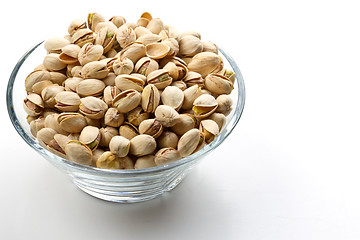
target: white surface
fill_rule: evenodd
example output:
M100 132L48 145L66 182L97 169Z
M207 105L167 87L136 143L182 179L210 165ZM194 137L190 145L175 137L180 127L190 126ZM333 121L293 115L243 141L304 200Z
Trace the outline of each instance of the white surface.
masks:
M1 63L2 77L1 120L2 124L0 182L1 196L0 205L0 239L149 239L206 239L279 240L360 239L360 193L359 112L360 20L358 1L253 1L242 1L235 6L231 1L209 1L205 2L189 1L166 2L146 1L128 1L128 5L122 5L124 1L65 1L51 3L47 1L11 1L2 6ZM182 28L200 31L205 39L221 44L237 61L244 76L247 92L245 111L238 125L226 142L205 159L176 189L160 198L139 204L117 204L105 202L89 196L78 189L64 175L43 159L23 142L11 125L5 107L5 87L12 68L25 51L35 43L47 37L65 34L69 22L75 18L82 17L93 11L101 12L104 16L121 15L134 22L143 11L150 11L153 15Z

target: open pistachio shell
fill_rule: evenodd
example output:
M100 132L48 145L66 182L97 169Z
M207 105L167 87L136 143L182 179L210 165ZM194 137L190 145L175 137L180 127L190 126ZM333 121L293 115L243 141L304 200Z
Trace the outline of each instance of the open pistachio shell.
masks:
M57 133L66 135L69 133L61 127L58 121L58 118L59 114L57 113L51 113L46 116L44 120L44 125L46 128L50 128L54 129Z
M98 32L95 39L95 44L103 47L103 52L104 54L110 51L116 40L116 33L115 35L116 30L113 30L109 27L102 27ZM116 27L115 29L117 29Z
M58 116L57 120L61 128L65 131L71 133L78 133L82 131L82 130L86 125L87 124L84 116L78 113L62 113Z
M174 56L178 55L179 51L179 45L177 40L173 38L168 38L164 40L163 39L162 43L168 45L170 47L170 51L168 52L168 56Z
M174 148L170 147L166 148L163 148L158 151L155 155L155 159L154 160L157 166L168 164L170 163L178 160L181 159L181 156L179 151Z
M23 103L23 107L26 113L31 116L36 116L40 115L43 110L44 106L44 103L40 95L33 93L29 93L31 94L27 95Z
M68 142L65 148L65 152L68 157L68 159L72 161L83 165L88 165L89 167L92 163L92 152L90 148L85 144L79 141L76 141L72 140Z
M137 39L144 35L148 34L152 34L152 32L145 27L141 26L139 26L134 29Z
M195 31L187 30L188 31L181 32L179 35L179 39L180 39L186 36L193 36L199 39L201 39L201 34L199 32Z
M233 83L225 76L220 74L212 73L208 75L207 75L205 79L205 85L206 89L207 89L213 93L218 94L230 94L234 87L233 88Z
M168 86L172 83L172 79L170 75L169 76L169 71L165 69L161 69L153 71L147 76L147 83L150 84L154 84L159 90L162 89L163 89Z
M124 124L119 127L119 135L124 137L130 140L134 137L138 135L139 135L139 131L138 131L137 127L130 123L126 122Z
M57 94L58 93L65 90L64 87L56 85L52 85L47 87L46 87L42 90L41 94L41 98L42 98L45 104L45 106L53 108L55 105L56 104L55 97Z
M59 56L60 61L61 61L66 64L74 64L78 62L78 55L80 51L80 47L78 45L74 44L69 44L61 49L61 52Z
M95 97L90 96L79 99L81 102L79 106L79 111L86 116L87 116L92 119L100 119L104 116L107 109L108 109L108 105L103 101Z
M110 140L109 147L110 151L118 157L126 157L129 152L130 146L130 142L127 138L120 136L115 136Z
M113 127L107 126L106 127L100 128L100 132L101 136L99 145L103 147L108 148L110 142L113 137L119 135L118 129Z
M204 138L199 129L194 128L186 132L179 140L178 144L177 149L182 157L186 157L192 154L202 147L204 143Z
M47 87L55 84L49 80L44 80L39 82L38 82L33 85L32 88L32 92L37 94L41 94L42 90Z
M152 59L148 57L144 57L138 60L134 68L134 71L143 75L147 76L152 72L159 69L159 65L156 60Z
M55 96L55 100L56 102L55 107L61 111L65 112L65 111L69 112L70 111L74 112L78 110L79 109L80 99L79 95L76 93L68 91L64 91L57 93L57 95Z
M101 135L100 134L99 128L91 126L87 126L82 129L82 130L79 137L79 141L87 145L92 151L96 149L99 144Z
M212 120L214 121L218 124L219 130L220 131L221 131L226 122L226 117L225 115L221 113L216 113L216 112L212 114L207 118Z
M204 118L209 116L215 111L218 106L218 104L213 96L208 94L203 94L194 100L193 110L196 118Z
M76 92L82 97L91 96L98 96L102 94L105 88L105 84L103 81L96 79L85 79L78 84L76 88Z
M45 70L35 70L28 75L25 80L25 88L27 92L31 92L32 90L33 85L39 82L47 80L50 80L51 77L49 71Z
M178 112L171 107L166 105L160 105L156 108L155 112L155 116L158 121L165 127L171 127L175 125L180 117Z
M196 72L190 71L186 75L183 80L186 84L189 88L190 87L196 84L203 88L204 84L204 79L200 76L202 75Z
M40 129L37 133L36 137L38 140L40 145L41 145L46 148L46 144L47 146L52 139L53 139L55 134L57 134L57 133L54 129L45 127L45 128Z
M77 31L81 29L85 29L86 27L86 21L83 19L76 19L72 21L68 27L68 32L71 36Z
M120 93L114 98L113 102L113 106L117 108L120 111L118 112L125 113L130 111L133 109L134 109L140 104L141 100L141 94L137 91L133 89L128 89L130 90L126 90Z
M116 95L117 95L121 92L120 91L116 86L106 86L103 93L103 99L104 101L108 106L112 106L112 102Z
M45 127L45 122L43 117L38 117L40 118L34 119L34 120L30 122L30 130L31 134L35 137L37 136L37 132L41 129Z
M128 112L126 117L128 122L131 123L136 126L139 126L140 123L145 120L149 118L150 114L151 113L144 112L142 108L139 106L137 107L129 112Z
M87 43L92 42L94 42L95 38L95 34L89 29L85 28L77 31L72 35L71 39L71 43L74 44L78 45L81 47Z
M55 134L54 137L54 139L59 147L61 148L63 152L65 152L65 148L67 143L71 140L68 136L61 134Z
M184 90L184 101L182 107L182 109L188 110L192 108L194 103L195 99L201 95L201 89L199 85L194 85Z
M80 63L80 64L84 66L86 64L93 61L98 61L101 57L104 51L103 47L100 45L95 45L91 43L86 43L80 50L78 54L78 60Z
M153 136L155 138L159 137L162 134L163 128L162 124L157 120L155 119L147 119L143 121L142 121L139 126L139 133L141 134L145 134Z
M161 99L163 104L166 105L167 105L173 108L177 111L180 109L183 103L184 99L184 92L180 89L178 87L172 86L167 86L163 91L161 94Z
M134 166L135 169L141 169L153 167L156 167L155 160L154 162L155 156L153 155L148 155L146 156L145 156L137 158L137 159Z
M125 74L120 74L122 75L118 75L115 79L115 83L116 87L118 87L119 90L124 91L132 89L142 93L145 82L141 79L137 77L131 75Z
M206 143L209 143L213 141L215 137L219 134L219 128L218 124L215 121L208 119L204 120L202 120L199 125L199 130L203 133L205 140Z
M128 57L126 58L128 58L135 64L138 60L146 55L145 47L143 44L135 42L134 42L124 47L120 52L120 58Z
M198 72L202 77L206 77L209 73L215 72L219 70L223 64L222 60L220 56L214 53L210 52L202 52L197 54L196 54L189 63L188 66L189 71L191 71Z
M151 43L147 45L146 46L146 55L151 58L154 59L159 59L163 58L168 55L169 51L170 51L170 47L167 45L163 43Z
M108 126L115 127L119 127L124 121L124 114L120 113L117 109L118 108L109 108L106 112L104 118L104 124Z
M156 142L154 138L152 136L144 134L142 134L137 136L136 136L130 140L130 154L131 154L138 157L140 156L144 156L150 154L154 152L156 148Z
M100 156L96 162L96 166L99 168L110 169L134 169L134 164L132 160L128 157L119 158L116 155L109 151L106 151Z
M177 71L177 73L171 73L177 78L174 80L181 80L185 77L188 72L188 70L187 63L180 58L178 57L167 57L163 59L162 59L159 66L172 72L173 72ZM173 65L174 63L177 68L175 70ZM169 64L169 62L173 63L173 64Z
M216 100L218 103L218 107L215 112L222 113L226 116L228 116L232 110L233 101L231 97L228 95L224 94L217 96Z
M64 90L69 91L76 92L76 88L80 82L84 80L85 79L83 79L79 77L71 77L65 80L63 86L64 84Z
M159 35L151 33L147 34L146 34L139 37L136 41L145 45L145 46L155 43L159 42L161 39Z
M105 19L101 14L97 13L89 13L87 18L87 22L89 29L92 29L90 30L95 31L96 26L100 23L103 22L105 22Z

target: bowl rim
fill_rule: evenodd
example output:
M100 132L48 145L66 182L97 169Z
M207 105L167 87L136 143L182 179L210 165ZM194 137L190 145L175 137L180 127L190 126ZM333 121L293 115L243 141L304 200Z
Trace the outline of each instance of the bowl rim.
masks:
M98 174L132 175L135 174L150 173L154 173L174 168L185 164L195 160L204 155L205 155L219 146L231 133L239 121L244 109L245 103L245 94L246 96L244 81L243 77L239 68L234 60L223 48L218 45L219 52L225 57L236 75L235 83L237 83L238 91L243 93L237 95L237 103L234 114L227 122L224 128L229 127L228 131L222 131L222 139L218 141L215 140L209 144L205 145L203 148L189 156L173 162L163 165L149 168L139 169L103 169L95 167L83 165L76 163L58 156L52 153L38 143L30 136L26 132L21 125L15 113L13 103L13 88L18 72L25 61L30 55L35 50L45 42L43 40L33 46L20 58L12 71L8 83L6 93L6 103L9 116L14 127L18 133L29 146L45 157L45 155L55 161L54 163L59 163L61 162L73 168L91 173Z

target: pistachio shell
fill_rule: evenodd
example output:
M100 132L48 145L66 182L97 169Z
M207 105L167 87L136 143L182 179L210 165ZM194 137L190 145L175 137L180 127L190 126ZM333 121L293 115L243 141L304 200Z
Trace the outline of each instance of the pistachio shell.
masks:
M101 149L98 148L93 151L92 152L92 162L91 166L92 166L96 167L96 163L97 161L105 151Z
M80 46L81 47L85 44L90 42L94 42L95 38L94 32L89 29L85 28L77 31L73 34L71 38L71 42L72 44L76 44Z
M123 25L117 29L116 34L116 39L122 48L124 48L131 43L135 42L136 38L136 35L133 29L130 27L126 25Z
M97 34L95 35L99 35L100 31L104 29L105 28L107 28L109 32L115 33L118 28L115 24L109 21L104 21L106 22L101 22L95 27L95 31L93 31Z
M218 48L216 44L209 42L202 42L203 48L203 52L212 52L216 54L218 54Z
M86 116L93 119L99 119L103 117L105 113L108 108L107 104L103 101L95 97L89 96L88 97L82 98L80 99L81 103L79 107L79 111Z
M168 56L174 56L178 55L179 51L179 44L177 40L173 38L170 37L162 41L162 43L168 45L170 48L170 52L169 50Z
M116 75L127 74L129 74L133 71L134 67L134 63L129 59L125 57L126 58L118 58L114 61L112 67L113 65L113 70Z
M86 64L93 61L98 61L101 57L104 51L103 47L100 45L94 45L91 43L87 43L83 45L78 54L78 60L80 63L80 64L84 66Z
M177 111L180 109L183 103L184 99L184 92L180 89L178 87L172 86L167 86L163 91L161 94L161 99L163 104L166 105L167 105L173 108Z
M226 122L226 117L225 115L221 113L218 113L214 112L216 113L211 114L208 118L214 121L218 124L219 130L220 131L221 131Z
M172 71L176 71L176 69L172 70L170 69L173 68L173 64L169 64L169 62L174 63L177 68L176 79L174 80L179 80L183 79L186 75L188 71L187 64L181 58L175 57L167 57L163 59L162 59L160 63L160 67L165 68L165 69L168 68Z
M134 71L143 75L147 76L152 72L159 69L159 65L156 60L154 60L148 57L144 57L138 60L134 68Z
M86 21L83 19L77 19L73 20L70 24L68 28L68 32L71 36L77 31L81 29L85 29L86 27Z
M190 71L189 71L185 77L184 77L183 81L186 83L187 87L190 87L196 84L203 88L204 84L204 79L200 76L202 75L196 72Z
M154 59L159 59L163 58L168 55L169 51L170 51L170 47L167 45L163 43L151 43L147 45L146 46L146 55L151 58Z
M183 38L185 36L193 36L199 39L201 39L201 35L200 33L195 31L194 31L189 30L185 31L179 34L179 39Z
M130 140L134 137L138 135L139 135L138 129L132 124L127 122L120 126L119 131L119 135L124 137Z
M120 51L120 58L128 57L126 58L128 58L135 64L138 60L146 55L145 47L143 44L134 42L128 45Z
M110 151L118 157L124 157L129 153L130 145L130 141L124 137L120 136L114 136L111 140L109 144L109 147Z
M199 72L198 73L203 77L205 77L210 73L217 71L221 67L223 63L221 57L218 55L214 53L210 52L202 52L197 54L196 54L189 63L188 66L189 71Z
M53 139L55 134L57 134L57 133L54 129L45 127L45 128L40 129L37 133L36 137L39 142L40 145L44 147Z
M67 45L61 49L61 52L59 56L60 61L61 61L66 64L74 64L78 62L78 55L80 51L80 47L78 45L72 44L68 44L70 45Z
M169 71L165 69L160 69L158 70L153 71L147 76L147 80L148 84L154 84L159 90L162 89L163 89L168 86L172 83L172 79L169 74Z
M109 27L102 27L98 32L95 39L95 44L97 45L101 45L103 48L103 52L104 54L110 51L115 42L116 38L116 34L115 33L117 29L115 26L115 30L113 30Z
M78 141L76 141L72 140L68 142L65 148L65 150L66 154L71 161L84 165L91 165L92 161L92 153L88 146Z
M43 100L45 104L45 106L50 107L54 107L56 103L55 98L55 97L57 94L58 93L65 90L64 87L56 85L52 85L43 89L41 93L41 97Z
M114 16L112 17L108 20L115 24L118 28L124 24L126 23L126 19L124 17L120 16Z
M168 164L170 163L178 160L181 159L181 156L179 151L174 148L169 147L167 148L163 148L158 151L155 155L155 159L154 160L157 166Z
M106 86L103 93L103 99L104 101L108 106L112 106L112 102L116 95L117 95L121 92L120 91L116 86Z
M211 115L215 111L218 106L218 104L213 96L212 96L208 94L204 94L195 99L193 109L195 116L195 117L200 118L204 118Z
M186 157L192 154L198 150L203 144L203 140L204 140L202 135L198 129L194 128L186 132L179 140L177 148L181 156L182 157Z
M25 82L25 87L27 92L31 92L32 90L33 85L39 82L47 80L50 80L50 73L46 70L37 70L32 72L26 77Z
M58 120L59 113L52 113L52 114L48 114L45 118L44 123L45 128L50 128L54 129L57 133L66 135L69 133L63 129L62 128L59 123Z
M182 110L183 109L187 110L192 108L194 103L195 99L201 95L201 89L198 85L194 85L184 90L184 101L182 106Z
M205 142L208 143L212 142L214 139L219 133L219 128L218 124L215 121L208 119L204 120L202 120L199 125L199 130L204 134Z
M64 74L60 72L50 72L50 81L54 83L55 84L62 85L63 83L67 78L68 77Z
M143 121L142 121L139 126L139 133L142 134L146 134L151 136L155 138L159 137L162 133L163 129L162 124L156 119L147 119Z
M232 83L227 77L220 74L212 73L208 75L207 75L205 79L205 87L210 91L213 93L218 94L230 94L233 89L234 88Z
M159 34L165 27L161 19L157 18L153 18L155 19L151 19L147 26L147 30L148 28L152 33L157 34Z
M134 167L136 169L142 169L147 168L156 167L155 160L154 162L155 156L153 155L146 155L148 156L139 157L136 161Z
M137 77L131 75L125 74L121 74L115 78L115 85L122 91L130 90L131 89L135 90L142 93L145 82L141 79Z
M55 53L51 53L47 55L46 55L43 61L43 63L46 68L47 69L51 71L58 71L64 69L66 66L66 64L61 61L59 57L61 55L56 53Z
M56 108L62 111L76 111L79 109L80 99L79 95L76 93L68 91L63 91L58 93L57 93L55 97L56 104L55 105Z
M149 118L150 114L151 113L144 112L142 108L140 107L136 107L136 108L127 113L127 120L130 124L131 123L136 126L139 126L140 123L145 120Z
M200 39L194 36L190 35L185 35L187 36L183 36L179 41L179 54L185 57L190 57L194 56L199 53L202 52L203 48L203 46Z
M178 87L179 89L183 91L187 89L186 83L184 81L180 80L176 81L173 81L171 85L172 86Z
M132 138L130 141L130 153L135 156L140 157L138 156L143 156L153 153L156 148L156 142L154 138L152 136L144 134L142 134Z
M71 140L68 136L61 134L55 134L54 137L54 139L58 145L63 151L64 152L65 152L65 148L67 143Z
M84 80L84 79L77 77L71 77L73 78L69 78L64 81L64 90L69 91L76 92L76 88L80 82Z
M218 107L215 112L222 113L226 116L228 116L232 110L233 101L231 97L228 95L222 94L224 95L219 95L216 99L216 100L218 103Z
M81 76L85 79L93 78L96 79L101 79L105 78L108 74L109 73L109 69L106 67L106 63L101 61L92 61L94 62L90 62L84 65L81 70Z
M134 31L136 35L136 37L137 39L144 35L148 34L152 34L152 32L148 29L142 26L139 26L135 28Z
M105 19L101 14L97 13L89 13L88 15L87 22L89 29L92 29L90 30L95 31L96 26L100 23L103 22L105 22Z
M106 127L100 128L100 132L101 136L99 145L103 147L109 147L109 144L112 138L115 136L119 135L117 128L112 127L108 126Z
M121 113L115 108L109 108L105 114L104 119L105 126L106 125L113 127L119 127L124 121L124 115Z
M30 122L30 130L31 134L35 137L37 136L38 131L45 127L45 122L43 117L40 117Z
M133 161L128 157L119 158L114 154L109 151L106 151L100 156L96 163L96 166L99 168L112 169L133 169L134 167Z
M179 138L174 132L168 131L164 131L161 135L161 136L157 138L157 143L159 148L165 148L169 147L176 148L178 143Z
M54 37L47 39L44 43L44 47L47 51L49 53L60 53L62 48L71 43L66 39L62 37Z
M31 116L36 116L40 115L43 110L44 106L44 103L40 95L34 93L30 93L26 98L23 103L23 107L26 113Z
M195 117L190 114L180 114L179 117L179 119L175 125L171 127L171 130L175 133L180 136L187 132L188 131L196 127L197 122Z
M147 34L146 34L139 37L136 41L145 45L145 46L155 43L160 42L161 39L159 35L151 33Z
M92 126L87 126L82 129L82 130L79 137L79 141L87 145L92 151L96 149L99 144L100 140L100 133L99 128Z
M86 125L87 124L84 116L78 113L62 113L58 116L57 120L61 128L65 131L71 133L78 133L82 131L82 130Z
M179 118L179 113L171 107L166 105L161 105L157 107L155 111L155 116L158 121L165 127L170 127L174 126L177 122Z
M76 88L76 92L81 96L83 97L90 96L97 96L102 94L105 88L105 84L103 81L95 79L86 79L78 83Z
M129 89L129 90L124 91L119 94L114 98L113 102L113 106L117 108L120 111L118 112L124 113L128 112L135 108L140 104L141 100L141 94L137 91L133 89Z

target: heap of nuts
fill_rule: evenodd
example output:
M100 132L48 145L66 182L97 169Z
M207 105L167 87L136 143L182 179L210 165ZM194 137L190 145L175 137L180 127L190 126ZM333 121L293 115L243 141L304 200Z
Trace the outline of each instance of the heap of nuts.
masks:
M226 117L232 110L232 101L230 95L236 77L233 71L225 68L216 45L209 42L202 41L199 32L190 31L180 32L173 27L165 24L158 18L152 18L150 13L144 12L136 23L128 22L121 16L115 16L106 21L104 17L97 13L89 13L87 20L78 19L71 22L66 36L51 38L45 41L44 46L47 52L42 64L36 67L25 79L26 97L23 103L32 135L36 137L40 145L57 155L80 164L110 169L139 169L163 165L191 155L210 142L218 135L225 123Z

